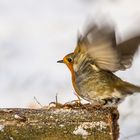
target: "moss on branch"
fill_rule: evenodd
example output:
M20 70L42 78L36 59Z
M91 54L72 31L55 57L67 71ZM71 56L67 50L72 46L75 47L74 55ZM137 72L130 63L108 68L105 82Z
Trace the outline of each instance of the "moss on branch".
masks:
M88 104L80 106L66 105L62 105L58 107L52 106L48 106L47 108L43 109L0 109L0 139L3 140L63 140L80 140L84 139L93 140L117 140L119 136L119 127L117 122L119 115L117 109L118 108L108 107L105 108L101 107L95 107Z

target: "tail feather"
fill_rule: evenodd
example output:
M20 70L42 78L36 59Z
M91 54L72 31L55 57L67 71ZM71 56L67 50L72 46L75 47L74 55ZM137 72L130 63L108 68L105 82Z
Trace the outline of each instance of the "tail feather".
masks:
M130 94L130 95L136 92L140 92L140 86L137 86L127 82L123 81L122 80L122 84L120 84L118 88L122 93L126 94Z

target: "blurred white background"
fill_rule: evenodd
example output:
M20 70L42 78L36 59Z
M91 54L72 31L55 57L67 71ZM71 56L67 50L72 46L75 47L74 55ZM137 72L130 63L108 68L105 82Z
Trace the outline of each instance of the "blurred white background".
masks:
M42 105L46 105L50 102L55 101L56 93L58 96L58 101L64 103L76 99L72 86L70 73L65 65L57 64L56 61L63 58L64 55L74 50L76 42L78 29L81 29L88 16L97 17L102 14L109 18L111 17L115 22L117 24L119 36L124 40L129 30L129 33L139 30L140 18L140 7L139 9L140 1L138 0L58 0L26 0L22 1L16 0L0 0L0 98L0 107L30 107L35 104L34 95ZM127 98L119 107L121 115L120 118L120 123L121 131L120 129L121 140L140 140L140 126L140 95L137 94ZM138 85L140 85L140 50L138 54L135 58L132 68L124 72L119 72L118 75L123 79ZM127 138L128 136L137 134L138 132L139 134L135 136Z

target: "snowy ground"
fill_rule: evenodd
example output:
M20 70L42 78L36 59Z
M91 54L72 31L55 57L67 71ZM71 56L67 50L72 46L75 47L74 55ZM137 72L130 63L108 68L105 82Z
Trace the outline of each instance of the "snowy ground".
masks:
M81 29L84 24L87 17L88 16L98 17L103 13L114 20L118 26L118 34L120 34L123 39L128 36L126 35L127 30L132 31L137 31L140 23L140 10L139 8L140 0L97 0L40 0L42 1L34 0L26 0L22 1L16 0L0 0L0 97L0 107L28 107L35 103L34 96L38 99L41 104L45 105L54 100L57 93L59 102L66 102L76 98L73 92L70 78L70 74L66 66L55 63L57 60L62 58L66 54L72 51L75 46L78 29ZM120 120L121 128L121 139L125 140L127 136L140 133L140 108L139 110L140 102L140 95L137 94L132 97L130 97L123 103L119 107L121 114ZM134 62L133 67L125 72L119 72L118 74L121 78L140 85L140 78L139 74L140 68L140 52ZM140 136L130 137L129 140L139 140Z

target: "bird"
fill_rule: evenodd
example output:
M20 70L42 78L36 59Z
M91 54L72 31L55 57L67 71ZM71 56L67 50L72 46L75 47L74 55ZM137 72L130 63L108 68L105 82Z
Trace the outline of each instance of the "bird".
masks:
M117 44L116 37L115 27L108 24L103 24L99 26L97 23L92 23L86 27L85 33L78 35L77 43L75 50L71 53L67 54L62 60L57 61L58 63L62 63L66 64L69 69L71 73L73 86L80 103L80 98L84 99L92 104L103 105L117 105L123 101L128 95L131 95L136 92L140 92L140 86L135 85L123 80L116 75L115 72L122 70L124 71L132 66L134 56L138 51L140 40L140 36L137 35Z

